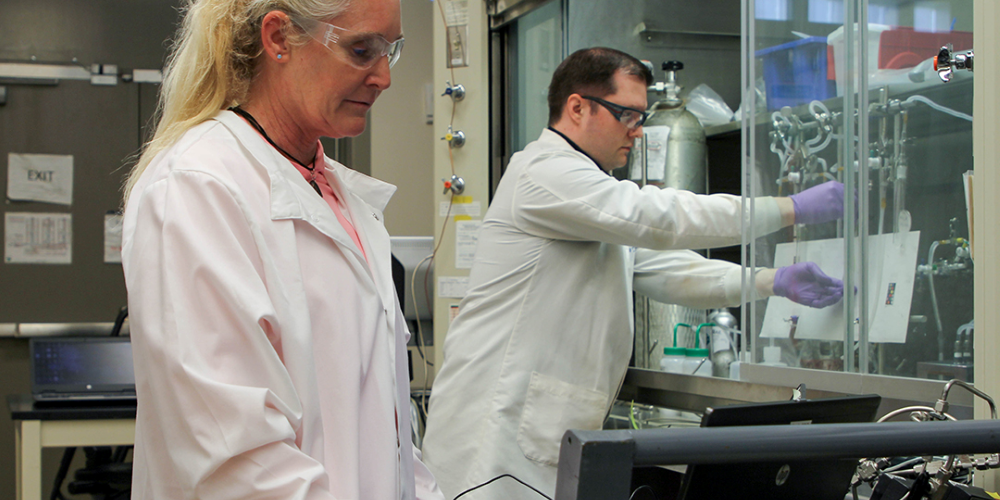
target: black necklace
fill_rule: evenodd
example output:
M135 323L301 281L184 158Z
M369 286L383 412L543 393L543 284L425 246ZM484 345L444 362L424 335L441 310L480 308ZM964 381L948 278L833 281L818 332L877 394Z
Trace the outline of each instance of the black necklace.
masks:
M269 137L263 128L251 114L238 106L228 108L235 113L246 119L249 124L264 137L266 141L286 157L306 169L312 174L309 183L322 198L323 194L316 180L315 165L308 165L294 157L279 146Z

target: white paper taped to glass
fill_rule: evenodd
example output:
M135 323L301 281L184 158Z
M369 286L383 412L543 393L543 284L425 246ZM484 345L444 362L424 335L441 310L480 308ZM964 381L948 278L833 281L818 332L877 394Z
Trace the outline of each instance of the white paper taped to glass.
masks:
M868 238L869 261L867 290L868 302L868 336L871 343L905 343L914 283L920 231L911 232L874 235ZM795 339L842 341L846 327L843 301L829 307L818 309L798 304L781 297L770 297L768 301L760 336L766 338L789 338L792 325L791 316L799 317L795 326ZM795 262L811 261L818 264L826 275L840 279L844 278L844 239L828 239L776 245L774 267L788 266ZM857 308L852 318L859 317Z

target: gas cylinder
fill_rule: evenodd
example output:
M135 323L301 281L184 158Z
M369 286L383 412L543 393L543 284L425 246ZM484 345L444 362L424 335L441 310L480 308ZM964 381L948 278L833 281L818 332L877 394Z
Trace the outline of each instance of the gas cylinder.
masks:
M635 147L631 164L631 179L663 187L670 187L704 194L707 190L707 149L704 129L697 118L685 107L678 94L683 87L677 83L676 73L684 68L681 61L667 61L662 64L666 82L658 82L648 89L660 98L648 108L649 117L643 127L646 146L644 151ZM645 166L645 176L641 175Z
M713 325L712 329L710 347L712 366L712 372L714 376L726 378L730 377L730 365L737 359L733 334L735 333L737 320L726 308L714 310L708 317L708 322Z

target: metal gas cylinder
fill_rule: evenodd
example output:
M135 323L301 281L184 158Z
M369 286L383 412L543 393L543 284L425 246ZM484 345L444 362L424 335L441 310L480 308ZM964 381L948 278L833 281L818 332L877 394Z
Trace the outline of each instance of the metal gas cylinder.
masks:
M634 180L645 180L646 184L683 189L702 194L707 191L707 149L704 129L697 118L688 110L678 95L682 87L677 83L676 72L683 69L683 63L679 61L666 61L661 65L666 77L665 82L658 82L649 89L661 97L647 110L650 115L643 126L646 148L634 148L632 163L633 167L630 177Z
M711 359L713 367L712 371L714 376L726 378L730 377L730 365L737 359L734 335L737 329L737 320L726 308L714 310L708 317L708 322L713 324L710 345Z

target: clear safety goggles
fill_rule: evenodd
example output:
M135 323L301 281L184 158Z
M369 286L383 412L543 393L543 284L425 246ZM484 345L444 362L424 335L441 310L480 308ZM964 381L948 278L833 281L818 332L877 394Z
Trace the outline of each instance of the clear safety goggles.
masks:
M350 64L360 69L370 69L383 57L387 57L390 68L397 62L400 56L404 41L402 37L392 42L377 34L360 32L339 27L325 22L300 18L296 16L290 19L309 33L311 37L330 50L335 52L334 45L340 48L345 53Z
M589 96L582 96L582 98L598 103L607 109L615 118L629 129L633 130L643 125L649 115L645 111L632 108L613 103L600 98Z

